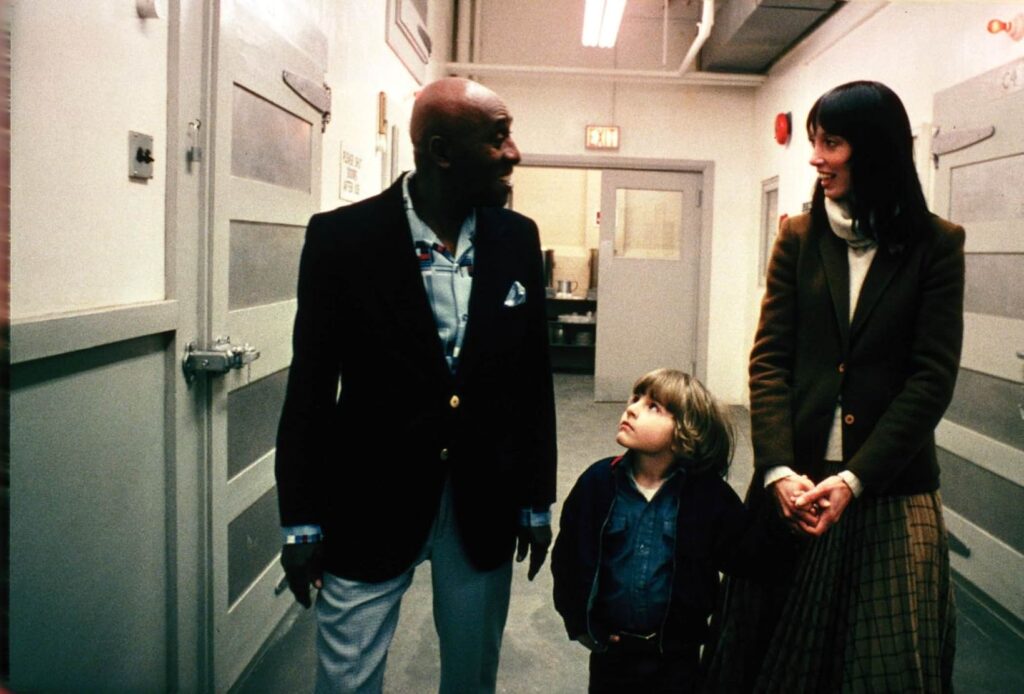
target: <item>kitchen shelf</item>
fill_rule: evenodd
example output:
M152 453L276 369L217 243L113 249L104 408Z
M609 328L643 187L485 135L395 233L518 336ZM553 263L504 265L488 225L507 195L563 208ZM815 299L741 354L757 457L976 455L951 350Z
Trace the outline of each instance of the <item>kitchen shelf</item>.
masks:
M593 299L557 297L549 297L546 301L550 351L553 370L582 373L593 373L597 323L596 318L597 301ZM595 317L591 320L564 320L567 315L586 315L590 311Z

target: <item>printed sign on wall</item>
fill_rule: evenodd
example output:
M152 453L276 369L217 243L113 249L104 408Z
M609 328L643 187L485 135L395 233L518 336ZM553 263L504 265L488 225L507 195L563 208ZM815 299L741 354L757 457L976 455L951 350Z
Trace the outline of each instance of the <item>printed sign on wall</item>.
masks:
M348 202L354 202L361 199L361 174L363 161L361 157L352 152L345 149L345 144L341 143L340 171L339 180L339 198Z

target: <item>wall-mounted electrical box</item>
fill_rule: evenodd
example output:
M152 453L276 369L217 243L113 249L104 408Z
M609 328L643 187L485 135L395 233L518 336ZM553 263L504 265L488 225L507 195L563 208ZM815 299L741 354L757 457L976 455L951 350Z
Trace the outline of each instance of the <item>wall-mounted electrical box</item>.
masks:
M153 177L153 164L154 160L153 149L153 136L130 131L128 152L129 160L129 177L133 179L149 179Z

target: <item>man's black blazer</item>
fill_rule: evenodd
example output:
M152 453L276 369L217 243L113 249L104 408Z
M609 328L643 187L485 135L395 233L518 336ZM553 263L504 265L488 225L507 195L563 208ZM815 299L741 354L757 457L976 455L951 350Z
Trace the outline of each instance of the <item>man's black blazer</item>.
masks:
M378 581L392 578L411 566L435 518L445 477L450 475L456 522L471 561L482 570L493 569L512 555L520 508L548 506L555 497L556 441L541 255L536 225L526 217L504 209L478 208L473 275L467 330L455 374L448 369L412 243L399 181L376 197L311 217L300 264L292 362L278 434L275 464L282 526L317 524L325 531L328 572L353 580ZM515 281L525 287L525 303L505 304Z

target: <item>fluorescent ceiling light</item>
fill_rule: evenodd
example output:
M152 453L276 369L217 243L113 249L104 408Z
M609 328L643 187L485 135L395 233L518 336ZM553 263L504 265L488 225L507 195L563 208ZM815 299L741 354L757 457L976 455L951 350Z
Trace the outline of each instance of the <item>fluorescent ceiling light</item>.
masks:
M625 6L627 0L586 0L582 39L582 45L589 47L609 48L614 46Z

